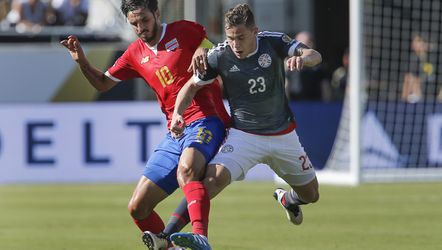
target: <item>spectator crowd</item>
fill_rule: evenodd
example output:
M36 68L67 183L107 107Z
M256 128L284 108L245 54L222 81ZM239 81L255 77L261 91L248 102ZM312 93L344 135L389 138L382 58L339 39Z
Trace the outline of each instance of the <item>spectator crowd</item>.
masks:
M87 22L89 11L89 0L0 0L0 21L2 27L10 27L14 28L19 32L28 32L26 31L38 32L43 26L85 26Z

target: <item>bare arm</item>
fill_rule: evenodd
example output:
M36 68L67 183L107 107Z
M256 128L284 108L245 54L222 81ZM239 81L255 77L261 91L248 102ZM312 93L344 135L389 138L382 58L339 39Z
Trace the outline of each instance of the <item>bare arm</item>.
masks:
M195 52L192 58L191 64L188 69L188 72L193 72L194 75L198 72L201 74L205 73L207 69L207 64L208 64L207 60L207 56L208 50L214 46L212 42L206 38L205 37Z
M202 74L205 73L205 72L207 68L207 54L208 50L207 48L199 47L195 52L192 58L192 61L188 69L188 72L193 72L193 74L197 74L198 72Z
M292 71L295 70L301 70L304 66L311 67L315 66L320 63L322 62L322 57L320 53L319 52L304 45L302 45L297 48L294 56L290 57L287 61L287 68Z
M72 58L79 66L83 74L87 79L91 85L99 91L106 91L114 87L117 83L108 77L100 70L91 65L90 64L85 55L78 39L74 36L69 36L67 39L60 42L63 46L67 48Z
M303 48L302 53L300 56L303 60L304 61L304 65L308 67L312 67L317 65L322 62L322 58L321 54L317 51L313 49L304 49Z
M175 104L174 112L172 118L170 126L170 130L174 137L180 137L183 132L186 125L183 117L184 111L188 108L197 92L205 86L197 85L191 77L186 84L182 87L178 94Z

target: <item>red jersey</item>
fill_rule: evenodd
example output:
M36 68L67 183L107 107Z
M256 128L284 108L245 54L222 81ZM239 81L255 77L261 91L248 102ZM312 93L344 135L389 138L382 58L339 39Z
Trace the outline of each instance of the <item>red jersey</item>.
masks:
M160 39L155 48L148 47L146 43L139 39L132 43L123 54L108 71L108 75L115 80L125 80L139 77L143 78L146 82L155 92L162 111L166 116L169 128L174 108L176 98L180 90L193 74L187 71L195 51L206 37L205 28L196 23L182 20L168 24L163 24L163 32ZM199 119L209 116L218 116L228 126L230 119L224 107L222 100L222 93L219 84L210 84L198 91L191 104L182 115L187 124Z

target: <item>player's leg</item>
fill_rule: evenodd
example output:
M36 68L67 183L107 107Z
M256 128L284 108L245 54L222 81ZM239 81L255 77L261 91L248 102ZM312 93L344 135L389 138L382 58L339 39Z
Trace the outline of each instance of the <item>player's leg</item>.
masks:
M203 181L208 193L210 199L214 198L218 194L226 187L230 184L231 179L229 170L221 165L209 164L207 168L205 177ZM190 221L190 220L187 208L187 203L186 198L183 198L179 205L171 216L163 232L162 231L163 237L168 237L173 233L181 231Z
M214 164L209 164L207 168L205 177L203 181L206 188L208 192L210 200L218 194L226 187L230 184L231 179L229 170L223 166ZM174 233L182 230L190 221L187 208L187 202L185 198L183 198L179 205L171 216L167 225L162 234L167 237Z
M229 168L226 167L220 164L216 164L214 163L208 165L206 173L204 180L204 184L206 188L208 191L210 199L212 199L215 197L231 183L232 179L231 174Z
M201 234L207 237L208 215L210 205L208 192L203 183L199 181L204 174L205 167L205 163L204 159L209 160L217 152L216 156L211 162L210 172L206 176L205 181L211 191L211 196L213 197L229 184L231 180L240 180L245 177L245 173L259 161L259 147L266 148L263 144L256 141L257 136L237 130L231 129L225 143L218 152L218 147L224 139L224 134L219 125L214 125L208 120L205 124L197 124L187 135L191 142L190 147L185 149L180 159L177 173L178 177L178 181L184 192L188 203L189 214L192 224L194 233Z
M164 230L164 224L160 216L153 210L158 203L165 199L168 195L164 190L159 187L153 182L144 176L142 176L135 189L128 205L129 212L134 222L143 233L142 240L149 250L167 249L168 244L167 240L155 236L159 233Z
M168 194L153 182L144 176L142 176L139 181L129 202L128 207L129 212L135 223L140 229L142 231L150 231L156 233L160 233L164 228L164 224L158 214L153 210L157 204L166 198Z
M317 179L316 178L310 182L306 185L300 186L291 185L291 190L287 191L281 188L277 188L274 192L273 196L286 210L287 217L292 223L296 225L300 225L303 221L303 215L301 205L305 205L316 202L319 198L318 185Z
M187 203L186 198L183 198L173 213L172 213L166 226L162 233L161 232L162 237L167 237L165 238L169 239L170 235L176 232L178 232L182 230L190 221L190 220L187 208Z
M291 187L294 192L291 192L291 194L286 196L289 202L289 203L303 205L303 204L314 203L318 201L319 199L319 186L316 176L313 180L306 184L301 186L297 186L291 185Z
M217 195L226 187L230 184L231 180L231 175L229 169L221 165L209 164L207 168L206 176L204 180L204 184L206 187L208 192L211 199ZM183 233L172 233L171 239L175 245L187 248L194 249L211 249L209 244L207 238L202 235L197 234Z
M233 135L232 130L231 130L225 143L209 165L207 169L204 181L208 193L211 199L219 193L234 180L239 180L243 179L248 169L254 166L257 162L251 162L248 158L243 156L249 155L248 151L252 148L251 145L241 145L244 140ZM206 238L198 236L194 234L182 233L175 233L171 235L171 239L176 245L193 249L210 249L205 245L206 241ZM232 150L234 147L238 147L236 151ZM242 163L244 167L240 167Z
M270 167L274 170L276 174L286 181L291 186L291 190L287 191L281 188L276 189L274 193L274 198L285 208L288 218L293 224L298 225L302 223L303 219L302 210L300 206L316 202L319 198L318 183L314 169L299 140L295 130L290 133L282 136L274 137L269 137L272 147L275 152L272 158L269 162Z
M191 147L184 149L178 167L177 176L178 182L183 192L186 199L189 216L192 226L192 233L207 236L208 230L208 221L210 206L210 202L208 193L202 181L201 181L205 173L206 159L202 153L198 149Z
M207 241L208 229L208 223L210 207L210 199L207 190L202 182L206 169L207 162L215 155L225 136L225 129L224 125L220 119L216 117L206 117L189 124L185 129L183 137L178 139L183 149L178 166L177 175L177 179L186 199L189 216L192 226L192 234L196 240L194 248L211 249Z
M128 207L129 211L135 222L143 233L143 241L150 250L164 249L167 248L168 243L166 239L156 237L156 235L164 230L164 223L154 210L155 206L178 188L178 183L176 177L176 172L181 150L180 145L168 134L150 157L146 165L143 176L137 186L129 203Z

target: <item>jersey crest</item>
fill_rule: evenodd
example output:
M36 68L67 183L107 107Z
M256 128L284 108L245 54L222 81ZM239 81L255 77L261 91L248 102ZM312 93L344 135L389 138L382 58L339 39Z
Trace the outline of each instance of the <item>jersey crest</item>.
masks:
M223 146L221 150L222 153L232 153L234 151L234 147L232 145L228 144L227 144Z
M179 46L179 44L176 38L173 39L165 44L165 47L167 51L172 51L178 48Z
M258 58L258 62L261 67L263 68L267 68L271 65L272 61L272 60L269 54L265 53L263 54Z

